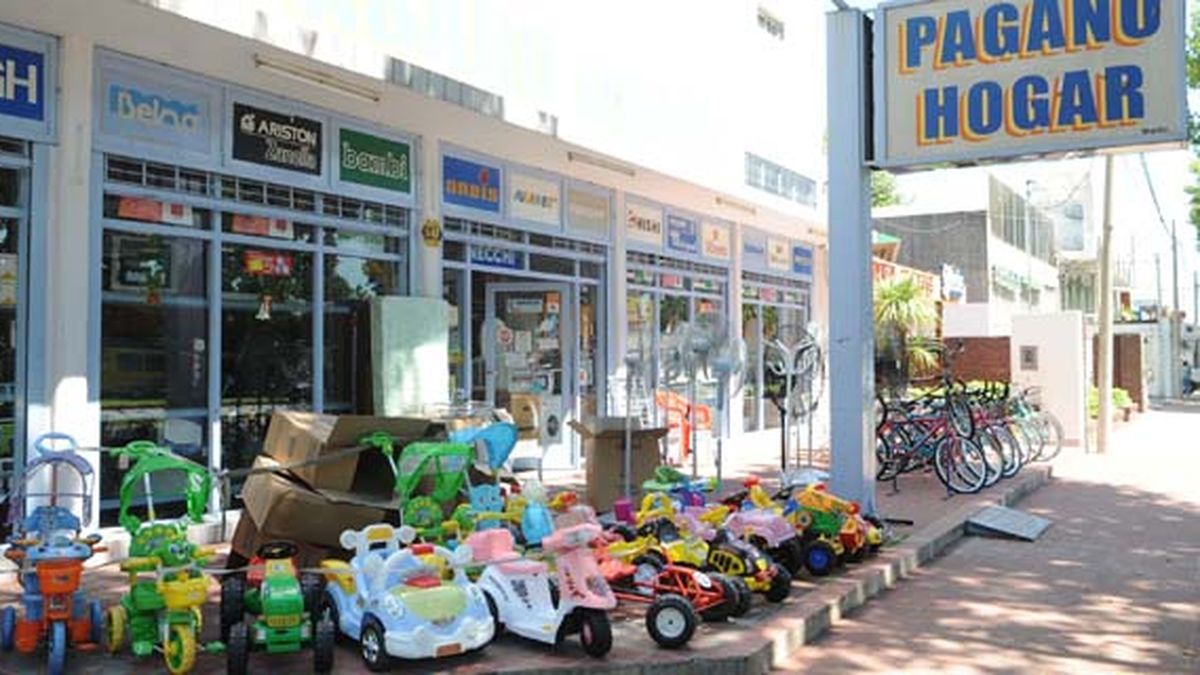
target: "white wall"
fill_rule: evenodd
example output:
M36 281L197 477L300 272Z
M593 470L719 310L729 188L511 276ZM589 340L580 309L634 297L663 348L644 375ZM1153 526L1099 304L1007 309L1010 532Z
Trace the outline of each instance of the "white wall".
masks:
M942 329L943 336L947 338L968 337L1007 336L1011 331L1011 317L1009 313L999 311L996 305L986 303L943 304Z
M1085 346L1091 347L1085 340L1083 314L1077 310L1050 314L1020 315L1012 317L1011 363L1013 383L1020 387L1039 387L1042 407L1056 416L1063 425L1064 444L1078 445L1083 443L1086 435L1086 397L1088 377L1086 370ZM1034 347L1037 351L1037 370L1021 370L1021 347Z

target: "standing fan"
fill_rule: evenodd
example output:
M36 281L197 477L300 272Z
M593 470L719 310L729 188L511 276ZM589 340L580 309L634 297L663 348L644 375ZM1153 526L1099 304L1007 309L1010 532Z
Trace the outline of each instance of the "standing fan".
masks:
M805 417L808 428L808 465L813 465L812 430L813 425L812 414L816 408L824 387L824 361L822 351L813 334L801 326L788 325L780 327L775 338L766 344L766 368L773 375L783 380L783 404L775 401L782 415L781 471L787 472L789 449L793 421Z

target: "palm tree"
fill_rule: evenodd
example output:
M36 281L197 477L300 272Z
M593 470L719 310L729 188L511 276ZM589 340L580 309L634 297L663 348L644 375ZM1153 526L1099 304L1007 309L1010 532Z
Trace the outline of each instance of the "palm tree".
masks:
M884 372L896 375L898 380L891 383L896 386L905 386L911 365L924 372L937 366L936 349L932 347L933 340L927 337L937 319L933 301L927 296L912 277L890 279L876 285L874 291L874 303L876 343L876 363L884 366Z

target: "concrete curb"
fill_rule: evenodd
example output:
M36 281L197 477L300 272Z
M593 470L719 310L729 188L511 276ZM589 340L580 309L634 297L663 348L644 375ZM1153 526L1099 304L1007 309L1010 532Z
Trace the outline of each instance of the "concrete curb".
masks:
M877 557L841 575L822 580L816 588L800 596L798 601L776 609L760 605L755 608L756 617L743 621L750 629L744 638L718 655L710 656L700 653L658 651L650 663L597 663L584 666L579 663L535 669L539 673L569 673L588 672L625 675L672 675L702 671L722 675L769 673L773 664L784 662L796 649L817 639L844 616L865 604L870 599L895 586L897 582L938 557L965 534L965 520L985 505L997 504L1008 506L1016 503L1049 482L1052 476L1051 466L1031 466L1000 494L976 495L966 499L945 515L922 528L894 548L886 549ZM519 672L531 672L527 667Z

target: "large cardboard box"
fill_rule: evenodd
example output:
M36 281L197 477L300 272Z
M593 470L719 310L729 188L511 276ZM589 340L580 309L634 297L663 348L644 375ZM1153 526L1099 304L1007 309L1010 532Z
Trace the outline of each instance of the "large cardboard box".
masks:
M359 529L367 525L387 520L395 522L394 511L368 504L351 496L344 497L335 492L313 490L284 473L250 473L242 487L243 520L251 519L259 531L279 538L327 547L339 547L340 533L346 529ZM279 463L271 457L259 456L254 463L255 469L270 469L278 467Z
M598 511L610 510L614 501L622 496L624 467L625 418L608 417L591 419L582 422L573 420L568 424L582 437L585 461L586 501ZM632 433L630 484L635 493L639 491L641 483L651 477L660 460L660 441L669 431L666 427L640 428L635 427Z
M264 446L264 454L285 464L318 458L322 455L357 446L361 437L376 431L388 432L396 438L397 454L408 441L444 437L444 425L427 419L417 418L398 418L352 415L332 415L293 411L276 411L272 416ZM385 458L378 451L368 450L329 462L290 469L291 473L310 487L331 497L383 505L390 498L394 484L393 473Z
M316 568L322 560L333 558L347 560L353 553L339 547L323 547L260 531L251 518L244 516L239 519L230 543L231 553L227 560L227 564L230 569L244 566L246 562L253 558L262 544L278 540L289 540L296 544L298 549L298 565L303 568Z

